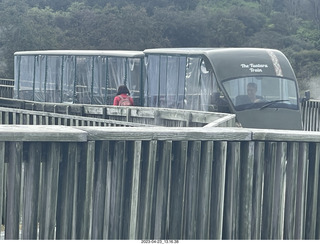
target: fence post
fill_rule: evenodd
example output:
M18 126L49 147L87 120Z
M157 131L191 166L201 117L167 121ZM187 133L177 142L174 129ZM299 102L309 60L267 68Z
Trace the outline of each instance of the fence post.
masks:
M252 197L253 189L254 155L254 142L243 142L242 145L241 150L240 181L240 210L239 214L240 218L239 227L239 239L251 239L252 229L251 221L252 217Z
M211 191L212 185L212 175L214 152L214 141L207 141L203 142L203 146L202 151L203 159L202 157L200 167L199 190L199 210L197 218L197 233L196 238L201 240L205 239L209 239L210 222L210 218L211 214L210 211L210 207L212 199Z
M10 153L9 160L7 175L7 199L6 204L7 208L6 215L6 222L5 239L19 239L19 225L20 219L19 213L20 207L21 175L22 153L23 142L9 142L9 149Z
M131 194L130 213L129 237L129 239L133 240L137 239L138 235L137 236L138 230L137 224L139 217L138 219L138 215L139 211L138 210L140 194L140 188L141 188L140 184L141 172L140 174L141 162L141 152L142 146L141 148L142 142L140 141L135 141L134 144L134 152L132 176Z
M240 150L241 142L228 142L228 151L227 155L228 155L226 166L225 194L224 210L223 227L223 234L222 238L230 240L233 239L239 239L239 225L240 221L239 217L240 205L240 167L241 161L240 154Z
M320 143L314 143L310 145L309 152L309 160L308 179L307 198L306 207L307 205L306 212L306 216L305 235L304 239L316 239L316 231L317 213L317 209L318 205L317 201L318 199L319 183L319 168L320 154L319 156L320 150Z
M5 177L6 179L5 170L5 142L0 142L0 224L3 224L2 220L4 219L3 212L4 214L4 204L3 206L4 201L5 183Z
M23 196L23 201L22 224L22 239L30 239L37 240L38 209L38 204L40 176L41 147L41 143L37 142L35 143L30 143L26 145L28 150L28 161L24 165L25 176Z
M225 192L226 167L227 155L227 145L228 147L227 141L219 141L214 143L214 161L213 166L212 193L211 210L210 215L211 213L210 230L210 239L222 239L223 223L224 202Z
M58 183L59 173L59 166L61 159L60 151L61 149L61 144L53 142L48 144L45 148L47 152L44 161L42 168L42 176L41 199L41 209L39 223L39 239L54 239L55 237L56 218L57 206Z

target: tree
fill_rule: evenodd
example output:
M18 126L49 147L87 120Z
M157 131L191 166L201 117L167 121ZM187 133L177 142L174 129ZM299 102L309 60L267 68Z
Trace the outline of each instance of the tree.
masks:
M24 0L5 0L0 3L0 12L1 34L0 38L1 42L1 63L5 64L0 72L3 78L13 78L13 53L18 50L23 50L23 48L29 44L30 37L28 29L31 27L28 25L27 16L28 7Z
M313 19L312 19L315 24L316 24L318 29L320 29L320 1L318 0L308 0L310 4L308 10L312 13L311 16L313 16Z

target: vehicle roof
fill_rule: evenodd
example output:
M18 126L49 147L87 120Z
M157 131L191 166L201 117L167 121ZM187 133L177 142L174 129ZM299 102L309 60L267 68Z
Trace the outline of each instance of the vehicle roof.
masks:
M256 48L250 48L240 47L238 48L170 48L148 49L143 52L147 55L155 54L156 55L170 55L193 56L202 56L206 63L207 69L213 69L219 81L242 77L255 76L273 76L284 77L295 80L296 78L292 68L288 60L283 53L276 49Z
M182 55L202 55L206 53L208 51L216 50L221 48L203 48L191 47L187 48L187 47L185 48L161 48L147 49L143 51L146 54L163 54Z
M32 55L43 55L62 56L102 56L123 57L138 57L136 58L144 57L144 53L141 51L121 50L43 50L41 51L19 51L14 53L14 55L19 55L23 56Z

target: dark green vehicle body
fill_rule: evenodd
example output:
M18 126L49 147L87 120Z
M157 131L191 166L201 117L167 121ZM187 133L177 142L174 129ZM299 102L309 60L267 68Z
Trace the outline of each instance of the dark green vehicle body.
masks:
M201 74L208 73L212 83L208 85L207 90L204 89L200 90L200 96L208 96L215 99L207 99L214 105L215 111L225 112L225 108L221 104L227 105L230 113L235 113L237 120L243 127L252 128L281 129L285 129L302 130L301 110L299 100L298 84L293 70L288 60L283 53L277 50L269 49L247 48L200 48L172 49L159 49L145 50L146 58L153 55L167 56L171 57L175 55L181 57L185 56L191 59L200 56L199 67L201 71L198 80L200 85L202 81ZM237 104L237 98L246 96L246 88L248 83L254 83L258 86L257 95L263 98L258 102ZM185 101L189 100L185 92ZM185 84L191 80L185 79ZM190 72L186 71L186 78Z

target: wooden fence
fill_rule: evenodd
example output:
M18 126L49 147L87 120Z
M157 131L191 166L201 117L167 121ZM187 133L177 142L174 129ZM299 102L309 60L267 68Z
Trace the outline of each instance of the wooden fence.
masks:
M14 84L14 80L12 79L5 79L1 78L0 81L0 97L7 98L12 98L13 96Z
M320 101L318 100L309 100L302 103L302 114L304 130L309 131L320 131Z
M184 239L320 239L320 205L319 182L320 132L266 130L235 128L205 128L131 127L76 127L32 125L0 125L0 216L3 220L5 239L163 239L179 240Z
M90 121L90 124L103 124L103 122L109 123L109 121L114 121L114 123L129 122L134 126L138 126L153 125L171 127L200 127L204 126L225 127L231 127L235 126L235 115L231 114L210 112L189 110L162 108L140 107L133 106L125 107L109 105L72 104L50 103L44 103L14 99L0 98L0 114L2 111L3 117L19 117L19 113L23 113L24 115L41 116L44 125L49 123L46 122L51 117L59 118L63 119L76 121ZM18 121L12 124L19 124L21 120L16 120Z
M153 126L153 125L114 120L108 119L103 119L91 117L79 116L64 114L45 112L36 111L19 109L9 108L0 107L0 124L8 125L12 124L13 125L54 125L77 126L133 126L138 127L149 126Z

